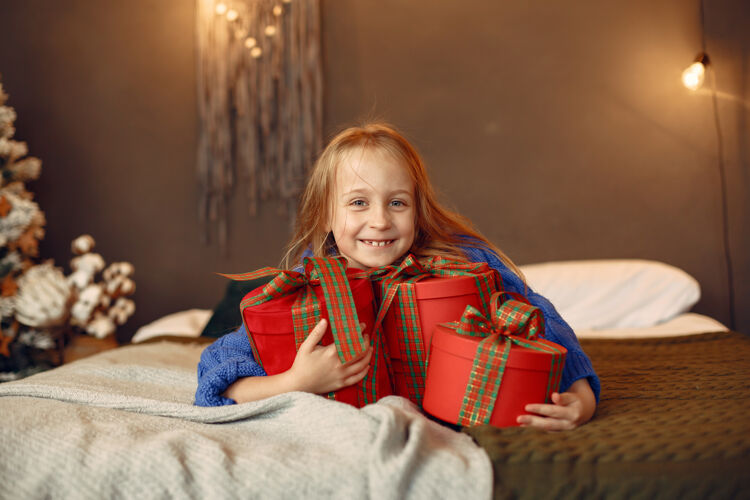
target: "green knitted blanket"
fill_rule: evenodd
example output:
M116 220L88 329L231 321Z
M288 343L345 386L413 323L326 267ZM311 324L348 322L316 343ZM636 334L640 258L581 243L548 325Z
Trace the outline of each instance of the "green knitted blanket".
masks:
M737 333L713 333L670 339L614 340L585 340L581 342L602 380L601 401L593 421L573 431L554 433L518 428L499 429L487 426L465 429L489 453L494 467L494 497L502 498L750 498L750 337Z

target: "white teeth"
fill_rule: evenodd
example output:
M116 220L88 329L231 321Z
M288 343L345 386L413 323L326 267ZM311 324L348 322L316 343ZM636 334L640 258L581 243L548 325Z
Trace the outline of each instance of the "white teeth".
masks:
M367 240L362 240L362 242L370 246L375 246L380 247L385 246L392 243L394 240L381 241Z

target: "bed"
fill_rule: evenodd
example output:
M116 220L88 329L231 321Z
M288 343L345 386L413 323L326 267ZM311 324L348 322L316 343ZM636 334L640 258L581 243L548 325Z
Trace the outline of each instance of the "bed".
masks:
M687 312L697 298L686 290L698 285L680 274L683 284L664 289L665 277L656 272L625 272L628 283L603 283L601 267L592 272L601 303L579 296L572 304L588 301L588 311L612 298L600 291L610 285L619 293L626 287L655 291L672 309L644 326L636 326L644 317L625 319L631 309L614 315L611 302L605 305L611 318L607 326L588 324L565 304L565 297L582 291L576 280L561 280L576 287L553 300L560 311L575 318L576 330L601 379L603 388L595 419L574 431L555 433L519 428L474 427L457 431L429 419L403 398L388 397L360 410L313 395L294 392L255 403L214 408L194 407L195 369L201 350L214 338L201 335L217 310L190 310L167 316L141 329L131 344L14 382L0 384L0 482L8 498L194 497L479 498L750 498L750 338L704 316ZM560 265L555 270L524 267L531 286L552 297L561 292L547 277L572 270Z

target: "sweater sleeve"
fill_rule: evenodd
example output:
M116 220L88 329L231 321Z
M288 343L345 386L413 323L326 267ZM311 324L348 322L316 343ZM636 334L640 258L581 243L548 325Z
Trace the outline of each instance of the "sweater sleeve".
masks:
M265 376L266 374L262 367L254 360L250 343L245 329L243 325L237 330L227 334L218 339L203 351L197 368L198 384L195 396L195 404L199 406L221 406L237 403L232 399L222 396L226 389L239 378L251 376Z
M583 351L573 330L561 316L550 301L541 295L526 287L522 279L506 266L495 253L488 249L468 246L463 249L471 262L485 262L500 273L503 281L503 286L509 291L526 296L531 304L541 309L545 320L545 338L566 348L568 352L566 358L559 391L564 392L577 380L587 378L598 404L600 393L600 381L588 357Z

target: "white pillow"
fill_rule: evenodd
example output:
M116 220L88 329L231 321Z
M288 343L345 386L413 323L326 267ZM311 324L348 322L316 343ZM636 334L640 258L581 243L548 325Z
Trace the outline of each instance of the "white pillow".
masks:
M131 343L139 343L154 337L166 335L171 336L191 337L198 338L212 315L212 310L196 309L192 309L174 313L167 315L139 328L131 340Z
M665 322L649 327L584 330L576 330L575 334L579 338L615 339L669 337L694 335L717 332L729 332L728 328L718 321L708 316L695 313L683 313Z
M574 330L649 327L671 319L689 310L700 298L700 287L697 281L684 271L664 263L645 260L585 260L581 261L553 262L520 266L532 289L549 299Z

